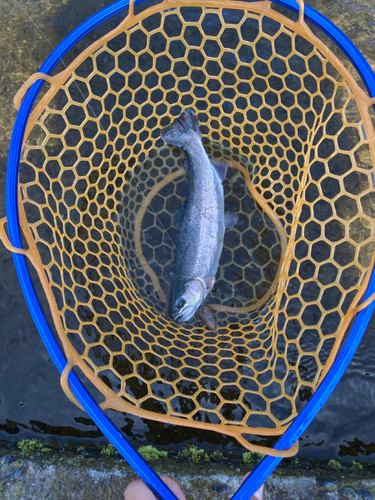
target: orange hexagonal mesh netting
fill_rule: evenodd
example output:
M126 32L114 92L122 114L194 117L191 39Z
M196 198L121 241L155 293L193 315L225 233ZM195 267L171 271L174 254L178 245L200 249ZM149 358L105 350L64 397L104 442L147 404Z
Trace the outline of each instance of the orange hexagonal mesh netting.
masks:
M374 256L374 131L367 107L372 103L345 67L310 30L302 18L295 22L273 9L270 2L166 0L135 15L131 6L128 17L114 30L82 52L66 70L47 80L52 84L31 115L23 154L20 179L21 219L29 247L28 254L39 273L68 362L61 384L71 398L66 376L73 367L78 367L105 397L102 406L169 423L211 430L233 436L250 449L265 451L245 437L281 435L312 394L332 364L367 283ZM170 284L177 229L173 218L186 196L187 183L181 163L183 153L160 140L160 131L187 107L196 109L204 145L210 158L224 158L230 166L224 185L226 207L240 214L239 224L227 231L215 286L207 301L216 314L218 330L211 333L197 320L186 326L172 322L166 314L166 300ZM266 449L271 454L291 455L296 449L282 452Z

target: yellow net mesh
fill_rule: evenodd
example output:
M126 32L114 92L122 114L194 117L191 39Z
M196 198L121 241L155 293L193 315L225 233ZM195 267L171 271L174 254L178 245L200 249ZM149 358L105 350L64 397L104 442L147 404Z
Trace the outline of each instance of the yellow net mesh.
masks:
M373 141L374 131L367 111L370 101L336 57L312 33L302 19L296 23L272 9L270 2L200 1L179 2L167 0L135 16L132 9L120 26L84 51L65 71L50 79L51 87L29 119L20 177L23 228L30 247L29 254L40 275L69 364L61 382L69 396L66 377L71 367L78 366L106 398L101 406L175 424L208 429L234 436L247 448L262 449L246 441L245 435L280 435L315 390L332 363L366 284L374 253ZM197 320L181 326L171 321L165 313L177 231L174 216L187 195L181 150L163 144L159 132L187 107L197 110L204 145L211 158L224 158L230 164L224 186L226 208L240 214L239 224L227 231L216 284L207 301L215 312L219 331L210 332Z

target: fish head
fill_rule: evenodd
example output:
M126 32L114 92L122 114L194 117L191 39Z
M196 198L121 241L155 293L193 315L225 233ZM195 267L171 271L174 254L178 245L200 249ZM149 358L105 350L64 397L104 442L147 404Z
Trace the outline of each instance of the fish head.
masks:
M179 282L175 287L170 301L169 310L172 319L179 323L182 323L190 320L194 315L204 300L205 298L206 290L202 279L195 279L185 282Z

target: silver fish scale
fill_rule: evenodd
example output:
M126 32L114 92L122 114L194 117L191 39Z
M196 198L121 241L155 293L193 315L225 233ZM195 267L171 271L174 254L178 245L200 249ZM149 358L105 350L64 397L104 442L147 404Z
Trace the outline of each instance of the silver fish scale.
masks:
M186 150L189 161L189 195L185 214L181 225L178 246L181 261L179 273L181 279L192 279L196 277L204 278L209 276L215 277L222 249L225 230L224 221L224 196L222 184L213 166L209 160L199 137L191 142Z

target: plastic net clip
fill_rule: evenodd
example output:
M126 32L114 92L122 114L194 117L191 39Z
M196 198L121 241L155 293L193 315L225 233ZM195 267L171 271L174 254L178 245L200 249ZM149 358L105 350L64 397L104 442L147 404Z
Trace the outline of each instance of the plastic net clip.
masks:
M130 0L129 2L128 11L128 17L133 17L134 15L134 0Z
M8 250L14 253L21 254L25 256L29 257L29 250L15 247L11 244L7 235L4 227L7 222L7 218L5 217L1 219L0 220L0 239L7 250Z
M361 304L354 309L354 314L356 314L365 309L375 300L375 293L373 293L370 297Z
M271 448L266 446L255 445L254 443L251 443L251 451L258 453L275 457L288 458L295 456L299 450L299 442L297 441L291 448L279 450L275 448ZM245 448L249 449L249 443L246 439L241 436L236 436L236 438Z
M84 410L82 406L78 401L74 395L70 387L70 385L68 379L70 373L73 367L73 362L69 360L61 375L61 380L60 378L62 388L65 394L71 402L78 406L83 412Z
M299 5L299 18L298 22L301 24L304 23L304 15L305 9L304 0L297 0L297 1Z
M54 78L46 74L37 72L30 76L27 81L23 84L16 94L13 100L13 104L17 111L19 110L21 104L24 97L29 89L36 81L41 79L51 84L54 82Z

